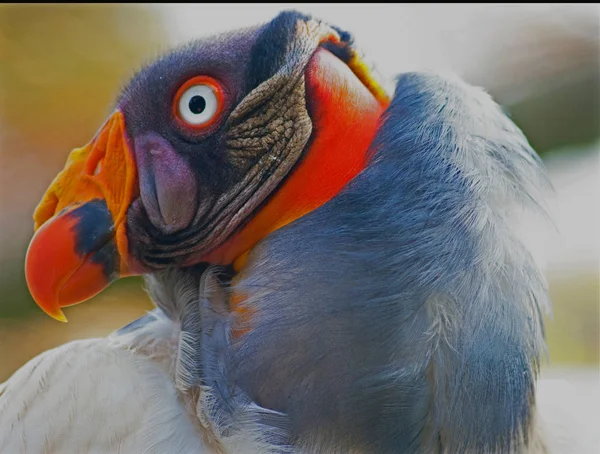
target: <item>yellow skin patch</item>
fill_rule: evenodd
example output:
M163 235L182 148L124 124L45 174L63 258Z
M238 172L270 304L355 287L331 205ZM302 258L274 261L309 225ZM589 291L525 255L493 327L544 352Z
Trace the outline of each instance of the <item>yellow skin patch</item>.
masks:
M351 49L352 55L348 65L353 72L375 97L380 102L387 105L391 101L389 96L385 90L373 76L369 68L360 57L355 49Z

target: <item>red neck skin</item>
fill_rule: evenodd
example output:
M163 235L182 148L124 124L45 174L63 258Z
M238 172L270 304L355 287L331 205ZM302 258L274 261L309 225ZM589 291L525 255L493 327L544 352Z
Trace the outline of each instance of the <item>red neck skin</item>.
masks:
M237 271L244 266L248 252L263 238L272 232L316 209L332 198L365 167L367 159L366 154L379 126L379 118L387 106L387 101L377 99L357 78L343 62L324 49L319 49L312 57L305 73L307 100L314 100L310 107L313 121L313 134L310 148L288 177L247 225L220 246L204 256L201 261L224 265L233 264Z

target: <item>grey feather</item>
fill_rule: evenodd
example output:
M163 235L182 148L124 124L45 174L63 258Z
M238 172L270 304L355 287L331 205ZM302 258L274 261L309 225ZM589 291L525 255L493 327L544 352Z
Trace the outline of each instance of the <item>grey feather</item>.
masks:
M287 453L292 451L289 441L289 430L287 418L284 414L262 407L254 402L234 383L227 383L224 358L230 345L232 318L228 311L227 290L223 287L220 268L201 266L184 269L170 268L145 276L146 288L158 309L118 331L117 336L138 336L152 327L148 324L159 318L169 318L180 328L174 332L176 349L172 372L178 390L186 396L186 400L192 400L200 424L209 430L218 445L226 452L243 452L249 454Z
M544 346L541 312L548 306L546 285L542 274L515 234L509 221L514 206L522 203L539 210L539 188L546 184L540 161L519 129L509 120L487 94L454 78L415 73L399 76L395 96L374 143L371 163L341 194L322 207L267 237L253 252L242 279L234 291L250 296L244 304L253 310L252 330L232 343L227 377L263 406L289 415L292 440L308 452L358 452L481 453L520 452L527 446L533 421L535 380Z

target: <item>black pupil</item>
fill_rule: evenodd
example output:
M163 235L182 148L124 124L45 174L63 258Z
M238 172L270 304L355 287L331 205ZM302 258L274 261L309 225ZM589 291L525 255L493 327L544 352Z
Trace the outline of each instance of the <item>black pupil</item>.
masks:
M206 106L206 102L205 98L199 95L196 95L191 98L189 102L189 107L191 112L195 114L200 114L205 110Z

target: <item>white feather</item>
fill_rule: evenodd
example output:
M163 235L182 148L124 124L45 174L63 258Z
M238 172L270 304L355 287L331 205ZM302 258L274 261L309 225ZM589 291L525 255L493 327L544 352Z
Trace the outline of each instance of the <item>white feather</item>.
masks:
M74 341L39 355L22 367L6 382L0 386L0 452L12 454L65 453L199 453L212 453L204 446L201 426L180 401L172 378L167 371L168 364L157 360L159 356L146 353L170 350L166 338L156 338L151 350L138 348L113 337Z

